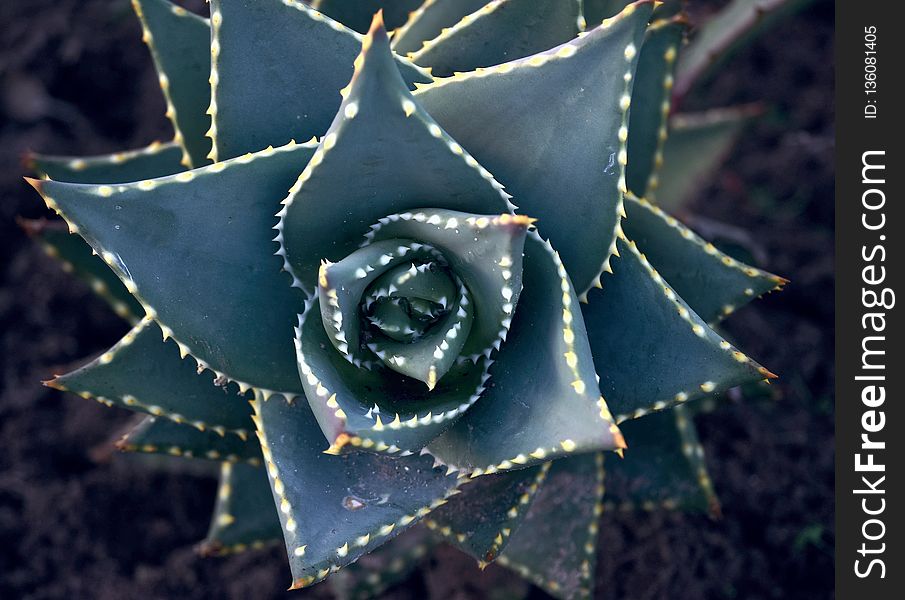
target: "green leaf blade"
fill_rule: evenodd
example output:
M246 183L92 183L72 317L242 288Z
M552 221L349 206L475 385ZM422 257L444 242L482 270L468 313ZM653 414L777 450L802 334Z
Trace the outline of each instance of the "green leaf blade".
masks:
M768 27L781 17L805 5L809 0L733 0L717 12L715 16L700 26L697 33L682 56L676 78L675 94L679 98L684 97L695 85L709 74L730 55L747 41L753 38L759 31Z
M636 242L651 262L682 298L706 323L715 323L751 301L784 285L786 280L733 259L702 239L657 206L629 195L626 202L627 216L625 230L630 239Z
M227 433L247 439L253 430L250 405L234 384L217 385L211 372L197 373L194 362L181 358L176 343L164 341L160 327L149 319L144 319L111 348L86 365L72 372L57 377L47 384L52 387L91 397L105 403L112 403L127 409L145 413L188 425L202 431L211 430L223 436Z
M491 385L476 404L455 425L429 445L428 450L443 463L474 475L527 466L569 454L621 447L622 440L604 401L599 397L591 352L577 297L560 260L549 245L533 233L528 237L525 248L523 290L507 340L500 349L491 368Z
M702 113L676 115L671 119L669 136L664 145L662 166L650 175L647 200L654 201L667 211L677 212L684 208L694 193L701 189L701 181L707 181L722 163L750 120L762 112L760 105L708 110Z
M408 55L416 64L431 68L432 76L447 77L456 72L464 72L526 57L549 49L569 41L578 34L579 0L506 0L502 2L490 2L483 8L467 16L435 38L424 42L422 48Z
M212 49L215 54L212 112L213 116L214 160L221 160L287 143L291 140L302 141L323 135L329 127L341 102L340 92L353 73L353 62L360 49L361 36L296 0L213 0L211 10L214 25ZM408 85L430 81L427 73L397 56L402 74Z
M231 554L248 549L254 549L282 541L282 532L265 469L241 463L234 464L222 462L215 508L207 535L199 548L201 554L206 556Z
M415 523L456 493L458 480L432 467L431 458L413 456L394 458L368 453L355 453L339 456L324 453L321 432L315 419L306 403L288 402L279 394L266 397L258 391L255 400L256 422L270 480L283 529L293 577L292 589L312 585L389 540Z
M594 573L596 561L596 544L599 518L602 513L604 488L603 453L593 453L554 461L544 484L528 512L524 522L514 533L508 546L498 561L557 598L567 600L591 597L594 589Z
M392 59L385 31L376 21L376 27L369 33L348 93L331 128L322 140L309 165L303 172L285 200L279 227L287 268L295 276L295 285L310 290L314 288L322 259L338 262L358 248L379 220L425 206L463 212L484 214L494 210L501 214L511 210L501 185L436 124L409 93Z
M382 10L387 29L391 31L403 25L411 12L416 10L422 4L422 0L313 0L309 3L320 12L342 23L355 31L363 34L367 32L373 17L378 11Z
M339 600L369 600L377 597L392 587L403 582L414 573L436 544L424 527L414 527L391 540L381 547L338 572L330 580L334 592Z
M685 303L651 265L632 242L619 240L619 258L613 262L614 275L606 280L602 291L593 292L583 310L595 363L600 373L600 391L612 408L617 423L746 383L773 376L770 372L722 339Z
M545 480L551 464L547 462L533 467L479 477L462 486L462 493L450 499L448 503L435 511L425 521L427 527L449 542L476 559L482 567L496 559L505 549L513 533L517 531Z
M26 157L26 165L43 176L53 180L74 183L124 183L174 174L185 170L182 160L182 149L176 142L162 143L156 142L141 149L107 155L90 157L77 157L31 154Z
M147 311L199 364L242 384L289 392L301 392L292 343L292 330L304 300L291 286L291 280L281 272L272 230L279 202L313 152L311 145L289 145L282 148L164 178L130 184L93 186L44 181L33 182L51 207L61 212L144 304ZM237 273L242 274L243 286L232 284Z
M605 19L613 17L623 10L633 0L582 0L583 15L588 25L592 27L599 25Z
M675 509L718 514L719 506L704 460L703 449L698 439L692 416L687 406L677 406L673 409L626 422L621 426L629 446L623 459L612 458L606 461L607 486L605 500L607 509L624 510L636 510Z
M116 443L118 449L125 452L135 452L166 455L187 458L195 458L234 463L246 463L259 468L262 464L260 447L253 439L244 440L236 435L223 435L211 430L201 431L187 424L180 424L165 418L148 416L142 418L135 427Z
M92 253L91 247L79 236L71 234L64 223L57 221L31 220L20 219L19 223L29 236L40 244L51 258L58 260L65 271L73 274L85 283L100 297L107 302L116 314L132 324L137 323L144 314L144 309L104 261Z
M395 31L392 42L393 48L396 52L404 55L419 50L426 41L433 39L440 35L443 29L453 26L466 16L478 10L487 4L487 0L426 0L405 24Z
M212 144L205 134L211 122L207 110L210 103L210 88L208 83L211 67L210 50L211 28L208 20L191 13L167 0L133 0L133 5L142 23L144 38L150 49L159 75L160 85L167 103L167 115L173 124L176 134L175 140L186 151L181 163L187 167L198 167L208 163L207 155Z
M332 347L318 314L316 302L302 315L297 334L297 354L302 384L311 409L316 417L332 453L358 449L393 455L407 455L419 450L451 426L478 400L487 380L487 360L476 365L469 362L456 366L441 379L431 391L421 381L404 377L377 364L369 369L354 365Z
M671 92L677 54L687 25L682 16L666 20L659 21L651 25L646 32L644 44L641 49L632 96L632 103L627 140L628 162L626 169L626 178L628 189L640 197L644 196L657 164L663 161L662 146L667 136L667 122L670 112Z
M576 40L545 53L475 73L440 80L419 90L415 95L437 122L503 182L522 211L539 220L538 226L560 252L579 295L584 293L594 285L609 259L620 224L624 189L623 165L628 159L621 136L627 138L627 112L630 104L631 78L651 7L644 3L637 3L624 10L620 17ZM519 102L499 102L506 98L521 98Z

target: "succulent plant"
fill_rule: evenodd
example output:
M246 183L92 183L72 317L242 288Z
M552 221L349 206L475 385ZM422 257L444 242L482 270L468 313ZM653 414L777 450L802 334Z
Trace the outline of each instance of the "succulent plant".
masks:
M160 77L175 135L168 143L102 158L31 157L43 179L29 181L64 221L27 223L28 230L135 326L120 342L86 365L47 384L146 415L118 444L123 450L207 459L221 463L220 490L204 553L227 553L284 539L296 589L317 583L422 521L427 525L387 545L395 560L381 573L346 572L343 587L352 596L388 583L436 539L447 540L485 564L497 560L560 598L585 597L592 592L597 523L605 506L717 510L688 402L773 375L720 336L712 327L734 310L785 281L722 253L645 197L663 159L676 57L687 25L679 4L590 0L476 0L378 1L212 0L209 20L162 0L133 0Z

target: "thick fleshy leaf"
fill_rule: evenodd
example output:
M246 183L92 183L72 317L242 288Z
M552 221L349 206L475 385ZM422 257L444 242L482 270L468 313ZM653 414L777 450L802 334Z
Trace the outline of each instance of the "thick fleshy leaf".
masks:
M240 463L235 464L222 462L216 503L209 530L199 549L202 555L224 555L262 547L282 541L282 532L266 472L263 468Z
M626 234L636 243L659 272L695 313L708 323L714 323L752 300L785 284L787 280L740 262L720 251L712 244L708 243L663 210L642 199L638 199L629 194L626 203L628 217L625 224Z
M413 260L422 261L443 260L442 255L432 247L406 238L399 238L366 245L335 263L324 262L319 270L317 291L323 325L334 348L351 362L357 365L375 357L365 346L370 341L364 338L369 332L367 326L362 330L369 295L372 290L377 294L376 280ZM412 377L419 377L416 373L408 372L414 365L403 363L397 366L395 361L382 359L387 366ZM406 314L406 325L418 325ZM426 370L422 379L426 382ZM382 314L385 319L390 315Z
M25 160L27 166L42 175L54 180L75 183L124 183L174 174L186 169L181 163L182 149L176 142L162 143L156 142L145 148L102 156L84 157L73 157L32 154L28 155Z
M611 18L619 14L627 5L631 4L634 0L581 0L583 16L587 27L592 28L598 25L605 19ZM682 11L685 0L664 0L658 2L651 16L651 23L674 16Z
M702 113L676 115L671 119L669 136L663 147L663 163L659 171L654 172L649 183L647 200L655 201L665 209L675 212L681 209L704 182L709 181L713 173L724 159L749 121L763 111L757 104L740 107L710 110Z
M456 289L454 281L439 269L430 264L417 266L410 260L408 266L404 263L389 271L376 280L367 300L372 302L382 298L407 298L418 299L434 304L447 305L456 294Z
M322 259L338 262L356 249L371 226L386 216L425 206L473 213L508 212L510 207L499 183L437 125L412 98L393 61L386 33L378 19L365 41L348 93L333 124L286 200L279 227L288 268L296 277L296 285L313 290Z
M408 18L410 13L418 9L423 0L311 0L307 3L322 13L360 33L366 33L374 15L381 9L388 30L393 30L404 24Z
M480 215L433 209L416 210L383 218L372 228L366 237L375 242L403 238L419 240L438 250L448 262L450 271L466 286L475 311L473 327L460 353L475 360L481 354L489 358L492 348L498 349L507 334L522 287L522 257L526 236L534 219L519 215Z
M258 433L285 537L293 579L292 589L311 585L384 543L416 522L457 492L458 479L432 467L431 457L414 456L395 458L362 452L336 456L323 452L323 439L317 423L306 402L288 402L279 393L266 399L257 391L255 405Z
M415 571L436 543L423 527L418 526L411 529L393 539L375 551L362 557L356 562L344 568L330 579L332 589L339 600L372 600L395 585L403 582Z
M479 477L461 487L462 493L428 517L425 521L426 526L460 549L477 559L482 567L491 562L504 550L513 533L520 526L545 479L552 462L546 462L538 466Z
M686 26L684 16L656 22L648 28L640 54L632 96L632 105L629 124L629 135L627 143L628 161L626 168L626 178L628 189L642 198L646 193L649 181L655 170L655 166L663 162L662 147L667 137L667 123L671 106L670 99L676 58Z
M290 392L300 390L292 342L292 330L304 301L280 271L280 259L272 255L277 247L272 241L273 212L313 152L312 145L291 145L173 176L125 185L82 185L43 181L32 181L50 207L62 213L112 268L167 333L204 366L239 382Z
M430 68L433 76L449 76L456 72L470 71L522 58L549 49L572 39L579 33L579 0L495 0L446 29L435 38L425 42L423 47L408 56L416 63Z
M341 101L340 91L353 74L353 62L361 46L361 36L296 0L211 0L213 32L211 51L213 58L211 111L214 120L210 134L214 141L212 159L222 160L276 145L323 135L330 125ZM398 57L401 75L408 84L431 81L427 72Z
M392 44L395 51L404 55L419 50L426 41L433 39L441 34L442 30L453 26L466 16L476 11L487 4L489 0L426 0L416 11L414 11L407 22L394 32Z
M606 489L605 502L608 509L625 510L652 510L660 508L705 511L718 514L719 504L704 462L704 455L688 406L677 406L672 410L664 411L624 423L621 427L629 446L623 459L606 458Z
M475 308L473 300L465 287L461 286L459 293L449 308L449 313L443 317L428 331L416 341L398 341L384 336L374 340L367 345L388 367L405 376L417 379L433 389L436 385L454 365L462 354L462 348L471 336ZM409 304L414 306L418 299L413 299Z
M102 259L92 253L91 247L79 236L70 234L68 228L63 222L55 221L20 219L19 224L27 233L40 244L48 255L59 261L65 271L73 274L90 286L95 293L109 304L117 315L133 324L137 323L145 312L140 304L128 291L124 285Z
M568 600L591 597L594 587L593 577L596 561L596 542L604 490L603 453L595 453L554 461L545 483L531 507L521 527L513 533L511 541L498 561L557 598Z
M489 361L483 359L476 365L467 360L452 368L431 390L422 381L403 376L379 364L367 369L355 366L333 348L318 315L319 309L316 302L300 319L296 342L300 374L306 397L330 445L329 452L359 448L387 454L407 454L420 449L448 428L478 400L488 378L487 369Z
M250 418L251 410L246 398L238 392L236 385L224 383L219 387L210 371L198 375L194 361L182 359L175 342L163 341L161 327L146 317L111 348L83 367L47 382L49 386L95 399L106 404L114 404L128 409L153 415L191 426L201 431L211 430L219 434L237 435L244 440L252 433L254 426Z
M477 475L539 463L564 454L622 448L622 437L613 422L605 401L599 396L591 352L577 297L557 253L535 234L529 234L525 246L524 287L506 343L501 348L491 369L492 384L466 415L427 448L444 464Z
M243 462L259 468L262 464L260 447L253 438L245 440L236 435L221 435L212 430L201 431L187 424L180 424L163 417L146 416L142 418L137 425L115 444L118 449L125 452L137 452L168 455L189 458L200 458L233 463Z
M601 23L604 19L610 18L616 15L632 2L632 0L582 0L582 5L583 15L588 26L594 27Z
M684 97L693 86L716 67L728 56L747 41L753 39L758 31L767 28L782 16L790 13L804 5L811 0L732 0L713 17L697 29L697 33L682 55L676 76L675 95L680 98Z
M143 39L150 48L159 76L159 82L167 103L167 114L176 131L175 140L186 150L181 163L187 167L197 167L208 163L207 155L211 146L210 140L204 136L210 124L210 118L206 112L210 102L210 88L208 82L211 64L210 42L211 30L208 20L189 12L167 0L133 0L133 6L141 21L144 35Z
M186 170L181 161L184 150L175 142L163 144L156 142L143 149L91 157L68 157L31 154L26 157L27 166L41 175L57 181L102 184L125 183L174 174ZM145 314L143 309L102 259L94 254L91 248L80 237L68 235L67 227L57 223L22 220L21 224L32 237L38 239L48 254L62 262L66 271L70 270L78 277L90 285L93 291L109 303L116 314L134 324Z
M593 286L610 258L621 220L629 104L634 67L651 7L649 3L636 3L626 8L618 18L565 45L534 56L473 73L458 75L421 88L415 95L433 117L483 165L505 183L523 212L539 219L539 226L561 254L579 295ZM519 98L518 102L502 102L500 98Z
M724 390L748 382L775 376L719 336L693 311L639 251L634 242L618 240L619 258L613 262L613 275L605 280L603 290L593 292L582 309L594 360L600 374L599 391L607 400L618 422Z

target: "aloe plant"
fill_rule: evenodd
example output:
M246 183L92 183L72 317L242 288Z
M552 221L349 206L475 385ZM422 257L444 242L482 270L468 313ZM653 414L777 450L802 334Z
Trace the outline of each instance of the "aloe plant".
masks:
M103 158L31 157L42 178L29 180L62 221L26 223L28 230L134 325L123 339L93 361L46 384L145 415L118 444L119 449L217 461L222 465L217 506L202 552L221 555L284 540L295 589L315 584L393 539L378 573L351 566L339 586L350 595L368 594L396 579L437 540L449 541L484 565L497 560L561 599L591 595L599 518L606 507L718 509L687 403L773 375L712 329L723 317L785 281L720 252L634 189L649 182L662 160L676 56L687 24L676 3L549 0L382 2L212 0L209 20L162 0L133 0L157 68L175 133L171 142Z

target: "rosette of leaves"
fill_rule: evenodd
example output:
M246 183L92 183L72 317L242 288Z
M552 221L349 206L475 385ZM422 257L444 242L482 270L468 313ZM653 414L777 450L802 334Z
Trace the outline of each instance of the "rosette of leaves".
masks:
M781 279L722 254L655 205L629 192L627 166L655 162L666 112L662 107L685 22L673 4L614 3L605 19L591 0L393 3L273 0L212 0L209 20L161 0L135 0L176 134L171 142L105 158L32 157L44 179L29 180L63 221L27 225L31 232L135 325L119 343L83 367L47 384L147 415L118 444L124 450L213 460L222 463L220 492L204 552L217 554L285 541L295 589L317 583L423 520L434 539L447 539L485 564L496 559L561 598L584 597L593 590L595 539L606 496L615 505L714 508L715 501L686 402L773 375L724 339L710 327L727 313L782 284ZM402 537L381 573L348 572L345 589L354 595L391 581L426 547Z

